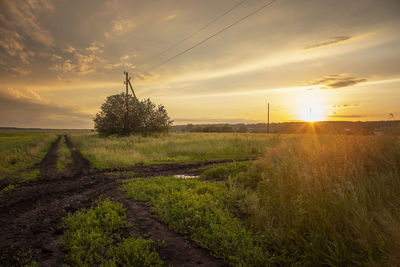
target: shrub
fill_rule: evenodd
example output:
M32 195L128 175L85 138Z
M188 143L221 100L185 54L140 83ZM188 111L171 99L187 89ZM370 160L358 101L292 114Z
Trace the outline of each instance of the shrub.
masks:
M108 96L105 102L101 107L101 111L97 113L94 119L95 129L101 134L106 135L110 135L114 134L119 135L128 135L134 133L142 133L146 134L156 132L168 132L172 122L168 116L167 112L163 105L157 106L148 99L140 101L136 98L129 95L127 96L123 93L120 94Z

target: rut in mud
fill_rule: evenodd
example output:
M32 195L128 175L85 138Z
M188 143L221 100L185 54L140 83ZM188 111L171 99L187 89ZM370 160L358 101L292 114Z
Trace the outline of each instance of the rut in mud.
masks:
M40 165L40 178L27 184L22 185L9 193L0 198L0 266L18 266L23 264L24 259L32 257L40 266L61 266L64 262L64 253L62 247L63 231L60 227L61 219L71 212L90 207L93 201L101 196L111 197L124 205L128 219L134 226L129 230L131 234L138 234L151 238L155 241L164 240L166 246L157 250L167 265L180 266L221 266L225 265L222 261L214 258L204 249L190 247L182 236L169 230L167 226L151 217L148 208L129 200L118 190L119 184L117 180L109 177L108 174L122 170L110 170L102 171L91 169L89 162L73 145L67 136L65 141L71 152L73 162L66 174L58 174L55 167L56 163L57 148L60 138L53 142L47 154ZM135 176L143 176L148 177L161 175L182 174L199 174L202 167L220 162L203 163L136 166L132 169Z

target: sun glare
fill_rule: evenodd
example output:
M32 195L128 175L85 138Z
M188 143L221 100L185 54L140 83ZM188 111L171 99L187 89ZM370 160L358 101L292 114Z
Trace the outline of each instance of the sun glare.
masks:
M296 101L298 104L298 115L300 120L310 122L321 121L326 120L326 110L322 103L322 100L320 96L315 95L311 94L308 94L299 99L301 101Z

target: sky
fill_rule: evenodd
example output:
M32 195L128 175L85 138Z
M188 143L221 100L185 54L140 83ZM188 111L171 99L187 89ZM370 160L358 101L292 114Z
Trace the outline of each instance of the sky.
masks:
M234 123L252 123L265 122L267 117L267 103L270 103L270 118L272 122L331 120L359 121L400 119L400 2L396 0L277 0L270 5L178 57L164 64L160 64L211 36L271 1L256 0L86 0L1 0L0 5L0 126L55 128L93 128L93 119L107 96L125 91L123 71L128 71L136 94L140 99L150 98L154 103L164 105L175 124ZM224 13L228 13L178 45L157 57L161 52L191 35Z

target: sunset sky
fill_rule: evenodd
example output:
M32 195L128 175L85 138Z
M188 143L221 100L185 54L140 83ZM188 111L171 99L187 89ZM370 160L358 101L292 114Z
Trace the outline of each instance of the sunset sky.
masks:
M107 96L125 91L123 71L129 71L137 97L150 99L156 103L164 105L175 124L228 123L244 123L265 122L267 102L271 102L271 122L309 120L345 120L358 121L400 119L400 0L279 0L218 35L171 61L154 69L160 63L203 40L271 1L257 0L244 1L228 14L177 46L149 62L152 57L190 35L243 0L119 0L26 0L1 0L0 5L0 126L59 128L92 128L94 116Z

